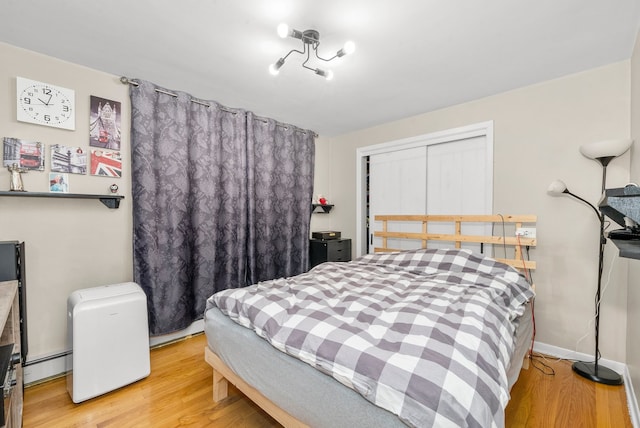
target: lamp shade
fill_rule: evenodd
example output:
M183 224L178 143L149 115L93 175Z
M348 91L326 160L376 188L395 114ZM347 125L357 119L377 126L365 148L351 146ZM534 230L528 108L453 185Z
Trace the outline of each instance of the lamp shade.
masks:
M615 157L622 155L631 147L633 140L629 139L610 139L612 140L607 140L589 143L582 145L579 150L580 150L581 154L588 158L596 160L600 158Z
M558 180L553 181L549 186L547 190L547 193L552 196L559 196L566 192L567 192L567 188L566 184L562 181L558 179Z

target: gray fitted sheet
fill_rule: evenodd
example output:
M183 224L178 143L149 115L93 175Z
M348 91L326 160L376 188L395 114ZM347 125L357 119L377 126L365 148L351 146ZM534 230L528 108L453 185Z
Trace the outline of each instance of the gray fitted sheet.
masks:
M251 330L237 324L214 307L205 312L205 331L209 348L220 357L223 362L239 376L278 406L296 418L310 426L319 428L326 427L336 428L341 427L405 427L404 423L395 415L370 403L359 394L305 363L274 348L266 341L258 336ZM522 367L523 359L529 347L533 329L529 304L525 313L517 322L516 347L510 368L507 373L510 387L515 383Z

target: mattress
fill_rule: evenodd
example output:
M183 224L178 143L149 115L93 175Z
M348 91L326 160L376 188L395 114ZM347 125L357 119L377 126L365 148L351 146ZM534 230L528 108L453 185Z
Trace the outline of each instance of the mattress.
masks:
M351 427L356 426L379 427L405 427L404 423L395 415L372 404L359 394L303 362L276 349L254 332L236 323L220 312L215 306L205 312L205 331L209 348L234 372L278 406L291 415L310 426L317 427ZM510 389L516 381L522 367L523 359L529 349L533 327L530 304L523 315L516 320L516 347L507 373Z

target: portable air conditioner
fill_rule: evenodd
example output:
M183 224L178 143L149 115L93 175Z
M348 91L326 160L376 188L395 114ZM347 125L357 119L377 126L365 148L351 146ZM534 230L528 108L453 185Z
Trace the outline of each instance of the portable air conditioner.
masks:
M130 282L77 290L70 294L67 304L68 310L68 339L72 352L67 359L67 390L76 404L142 379L150 374L150 356L146 296L138 284Z

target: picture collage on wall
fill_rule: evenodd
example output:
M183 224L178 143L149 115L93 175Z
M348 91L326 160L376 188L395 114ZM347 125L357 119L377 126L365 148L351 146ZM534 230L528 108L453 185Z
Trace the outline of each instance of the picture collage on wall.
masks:
M85 175L88 171L89 175L117 178L122 177L121 136L121 103L92 95L90 99L89 136L89 148L60 144L54 144L50 146L50 171L48 178L50 192L63 193L68 193L70 186L69 176L73 174ZM42 142L10 137L3 137L3 166L13 173L11 174L34 171L45 172L45 146Z

